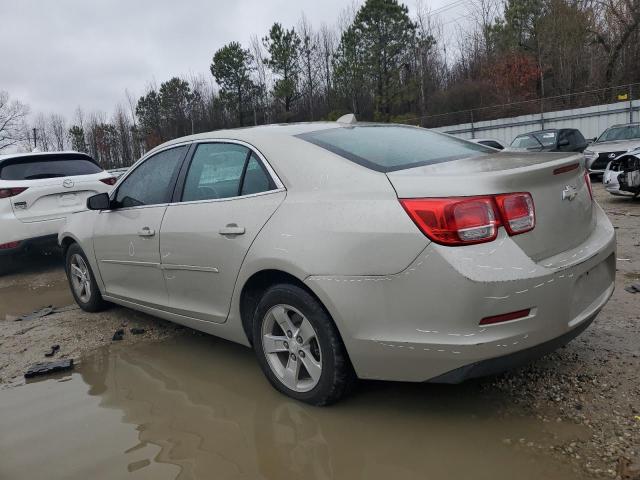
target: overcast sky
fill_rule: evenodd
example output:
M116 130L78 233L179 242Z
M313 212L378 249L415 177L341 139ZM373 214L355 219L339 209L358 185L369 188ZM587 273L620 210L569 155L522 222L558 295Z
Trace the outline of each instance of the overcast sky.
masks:
M239 41L247 47L251 35L264 36L273 22L278 21L287 27L294 26L303 12L316 29L323 23L334 25L342 11L351 4L352 0L228 0L0 0L0 90L7 90L12 97L30 105L32 113L60 113L71 120L77 107L81 106L85 111L104 111L111 114L116 103L125 103L125 88L137 98L154 79L158 84L176 75L209 74L209 66L214 52L229 41ZM449 22L465 14L464 3L441 14L442 19ZM449 5L455 0L423 0L432 10ZM415 10L415 0L405 0L411 11Z

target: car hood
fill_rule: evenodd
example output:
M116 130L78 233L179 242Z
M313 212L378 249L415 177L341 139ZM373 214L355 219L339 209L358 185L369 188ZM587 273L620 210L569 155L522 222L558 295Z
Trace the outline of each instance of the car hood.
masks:
M628 151L633 149L640 148L640 139L634 139L632 140L627 140L604 142L592 143L587 146L587 150L597 153L601 153L619 151Z

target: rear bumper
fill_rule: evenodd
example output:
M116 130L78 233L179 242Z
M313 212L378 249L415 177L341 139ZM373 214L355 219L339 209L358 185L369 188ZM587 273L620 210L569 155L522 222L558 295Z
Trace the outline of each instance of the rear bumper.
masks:
M501 373L505 371L525 365L530 362L550 353L567 344L587 329L591 324L599 312L599 307L598 310L591 314L581 323L575 328L564 334L538 345L506 355L473 363L456 369L434 378L429 382L456 384L469 379L493 375ZM608 294L607 299L611 296Z
M0 256L5 256L17 254L27 251L31 249L46 247L53 247L57 245L57 234L52 234L38 237L21 240L19 244L16 248L6 249L0 249Z
M610 298L614 288L615 268L615 232L603 211L596 206L597 224L590 237L576 247L535 264L503 231L497 240L488 244L459 248L430 244L406 270L394 275L370 277L312 276L306 280L331 313L340 331L357 374L362 378L411 381L454 381L516 366L517 360L543 354L584 330ZM531 309L528 317L492 325L478 325L482 318L516 311Z
M39 246L50 243L55 244L57 240L57 235L59 231L65 223L65 218L34 222L23 222L17 219L11 211L2 211L0 214L0 245L15 242L19 242L18 247L10 249L0 249L0 255L10 255L18 253L30 248Z

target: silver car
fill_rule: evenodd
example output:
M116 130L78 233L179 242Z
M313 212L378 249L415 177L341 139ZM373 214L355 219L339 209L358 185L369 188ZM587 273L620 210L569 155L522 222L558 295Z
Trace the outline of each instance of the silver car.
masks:
M608 164L617 157L627 152L640 148L640 123L625 124L615 125L607 129L592 143L584 151L587 167L591 173L603 174Z
M608 164L603 176L603 183L607 191L613 195L622 196L632 196L636 197L640 195L640 148L623 154L616 158Z
M85 311L98 311L110 302L140 310L253 348L266 376L277 390L304 402L321 405L337 401L358 378L420 382L429 381L454 383L510 368L557 348L586 329L613 293L615 269L615 232L603 211L594 201L580 154L497 153L494 149L413 126L327 122L269 126L213 132L174 140L152 150L118 181L112 192L88 199L89 211L72 215L58 237L66 252L67 275L76 301Z

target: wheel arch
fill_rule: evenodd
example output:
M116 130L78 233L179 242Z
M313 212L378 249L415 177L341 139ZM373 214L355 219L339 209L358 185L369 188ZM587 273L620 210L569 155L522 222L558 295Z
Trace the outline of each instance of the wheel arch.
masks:
M284 283L292 284L304 290L312 296L321 306L329 316L336 327L344 344L340 329L328 308L317 293L311 288L301 279L296 276L281 269L275 268L266 268L258 271L254 273L245 281L240 294L239 302L240 316L243 329L251 346L252 344L252 329L253 315L262 296L271 286Z

